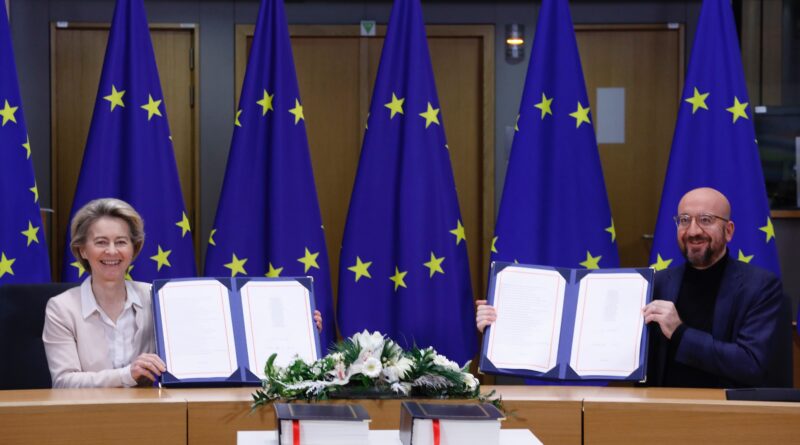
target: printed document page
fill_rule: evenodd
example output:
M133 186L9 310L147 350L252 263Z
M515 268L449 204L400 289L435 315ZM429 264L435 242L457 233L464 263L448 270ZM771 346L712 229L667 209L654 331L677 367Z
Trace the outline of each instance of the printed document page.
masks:
M168 372L180 379L229 377L237 368L237 363L228 290L224 285L215 280L206 280L176 281L168 283L159 290L159 308L164 339L166 364Z
M314 326L309 290L297 281L250 281L244 285L240 291L242 303L250 370L260 378L265 379L264 367L270 355L274 353L278 354L274 363L279 366L286 366L296 355L308 362L317 360Z
M644 322L641 310L645 306L649 282L638 273L602 274L595 273L585 276L580 283L570 363L571 368L580 376L589 376L593 375L625 377L634 372L640 365L640 350Z
M497 311L497 319L490 329L487 357L495 367L510 369L524 369L545 372L556 366L566 280L556 271L509 266L497 273L494 292L494 305Z

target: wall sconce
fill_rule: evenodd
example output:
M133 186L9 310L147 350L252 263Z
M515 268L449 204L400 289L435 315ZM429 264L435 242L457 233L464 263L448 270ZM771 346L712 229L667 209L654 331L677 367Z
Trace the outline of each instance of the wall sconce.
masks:
M512 62L520 62L524 57L524 25L520 24L508 24L506 27L506 60Z

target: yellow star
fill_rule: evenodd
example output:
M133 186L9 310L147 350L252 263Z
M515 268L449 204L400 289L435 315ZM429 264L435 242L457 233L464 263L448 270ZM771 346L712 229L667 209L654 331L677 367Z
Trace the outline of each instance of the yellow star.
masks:
M148 93L148 103L140 107L148 112L148 121L150 121L154 115L163 117L159 109L159 107L162 101L160 100L153 100L152 96Z
M588 116L590 109L589 107L583 108L580 102L578 102L578 108L575 112L568 114L576 119L576 128L579 128L582 123L592 124L591 123Z
M38 188L38 187L35 182L35 185L29 189L34 195L34 202L38 202L39 197Z
M361 277L366 276L367 278L371 278L368 268L371 266L372 262L362 262L357 255L357 262L354 266L348 267L348 271L349 270L355 273L355 281L358 282Z
M534 107L541 110L541 119L543 120L547 114L552 115L551 105L553 98L548 99L544 93L542 93L542 98L541 102L537 103Z
M30 159L31 151L29 136L26 135L26 143L22 144L22 147L26 149L26 159Z
M457 227L454 229L448 232L456 236L456 243L458 246L462 240L466 240L465 234L465 230L460 220L457 220Z
M216 233L217 229L212 229L209 236L208 243L213 246L216 246L216 244L213 238L215 233Z
M29 221L27 230L20 232L27 237L27 247L33 242L39 243L38 239L38 235L39 227L33 227L31 221Z
M237 111L235 117L235 126L238 127L242 127L242 126L239 119L242 113L242 110L240 109L238 110Z
M759 230L760 230L766 233L766 241L767 243L772 239L775 237L774 228L770 218L768 216L767 220L767 224L766 225L759 228Z
M752 255L746 256L741 249L739 249L738 254L738 260L745 263L750 263L750 262L754 256L754 254Z
M616 233L614 223L612 218L610 227L605 228L605 231L609 232L611 235L611 239L612 243L615 241L616 237Z
M692 112L693 114L700 108L707 110L709 110L705 102L706 99L709 95L709 93L700 94L697 88L695 86L694 91L694 95L690 98L686 98L685 101L693 105Z
M234 252L232 256L232 260L230 263L224 264L224 267L231 270L231 277L235 277L236 275L240 273L243 275L248 275L244 268L244 264L249 260L246 258L239 260Z
M265 276L268 277L274 278L279 277L283 269L283 267L276 268L275 269L271 263L268 263L269 269Z
M444 261L445 257L436 258L433 252L431 252L430 258L429 262L423 264L430 269L430 277L431 279L436 272L443 274L445 274L440 264Z
M391 110L390 119L392 119L397 113L404 114L403 107L404 102L405 98L397 98L393 92L392 94L392 98L391 102L385 104L384 106L390 110Z
M0 254L0 278L4 276L7 273L11 275L14 275L12 267L11 267L16 260L17 259L11 259L7 258L4 252Z
M519 113L516 117L515 124L515 132L517 132L519 131L518 122L520 118L520 117Z
M127 268L125 276L125 280L132 281L133 281L133 279L130 273L134 267L134 265L131 265Z
M750 119L747 115L746 110L748 103L740 103L737 96L733 105L725 110L732 113L733 119L733 123L737 123L736 122L740 116L745 119Z
M176 226L180 227L182 230L182 237L184 237L186 233L191 231L190 226L190 224L187 216L184 211L183 213L182 211L182 220L176 223Z
M298 99L295 99L295 107L289 110L289 112L295 116L295 126L302 118L304 121L304 117L303 108L300 104Z
M661 254L657 254L657 262L649 266L657 271L661 271L667 269L670 265L673 260L671 259L664 260L660 255Z
M274 94L269 94L264 88L263 93L263 98L256 103L262 107L262 116L265 116L270 109L274 111L273 106L273 102Z
M161 267L166 265L168 267L172 267L167 257L171 254L171 250L164 251L159 244L158 247L158 254L149 258L157 262L157 271L160 271Z
M602 256L599 255L593 258L588 250L586 256L586 260L579 263L582 266L587 269L600 269L598 264Z
M304 257L299 258L296 260L304 264L304 273L307 273L310 268L314 267L319 269L319 267L316 260L320 252L311 253L307 247L305 249L305 253Z
M438 114L440 110L439 108L434 109L429 101L427 104L427 110L424 112L418 115L426 119L426 129L433 123L440 125L438 118Z
M77 260L69 264L72 266L78 269L78 271L79 279L86 271L84 267L84 266Z
M491 249L490 247L491 252L496 253L498 253L498 251L496 247L496 243L499 237L498 236L494 236L491 243Z
M406 283L405 285L404 278L408 272L406 271L400 272L397 266L395 269L395 274L389 278L394 284L394 289L396 292L400 286L407 288Z
M0 116L3 116L2 126L5 126L8 121L17 122L15 118L15 112L20 107L11 107L6 99L5 101L4 108L0 112Z
M124 107L124 103L122 100L123 95L125 94L125 90L117 91L114 85L112 85L112 91L110 95L104 96L104 99L110 102L110 110L112 113L117 106Z

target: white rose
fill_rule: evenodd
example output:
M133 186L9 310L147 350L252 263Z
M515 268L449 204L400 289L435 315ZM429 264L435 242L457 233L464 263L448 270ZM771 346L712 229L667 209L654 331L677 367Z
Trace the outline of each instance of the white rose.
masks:
M463 373L462 376L463 381L466 385L469 390L473 391L477 388L478 384L478 380L470 373Z
M328 373L333 376L333 382L337 384L344 385L348 383L350 378L350 370L348 370L344 364L340 362L336 364L333 370Z
M361 372L368 377L372 378L376 378L380 375L382 370L382 366L379 360L374 357L369 357L364 363Z
M359 338L359 344L363 350L369 351L370 355L380 356L382 352L384 343L384 339L383 335L379 332L375 332L370 335L365 330Z
M413 361L406 357L401 357L394 365L397 369L399 378L404 378L407 373L412 369Z
M396 392L404 395L408 395L412 387L413 386L409 383L401 383L397 382L399 383L394 383L391 385L391 389Z
M393 383L399 381L400 377L398 368L395 366L388 366L384 367L382 372L388 382Z

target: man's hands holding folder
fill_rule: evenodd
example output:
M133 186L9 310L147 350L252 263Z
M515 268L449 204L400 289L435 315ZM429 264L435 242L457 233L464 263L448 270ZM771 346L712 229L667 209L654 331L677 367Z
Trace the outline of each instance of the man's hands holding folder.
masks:
M477 329L482 333L486 327L492 324L496 320L497 316L496 309L492 306L488 304L487 300L477 300L475 303L477 307L476 318Z
M682 323L675 306L673 302L662 300L654 300L645 306L642 311L646 323L656 322L659 326L662 332L667 339L671 339L675 331Z

